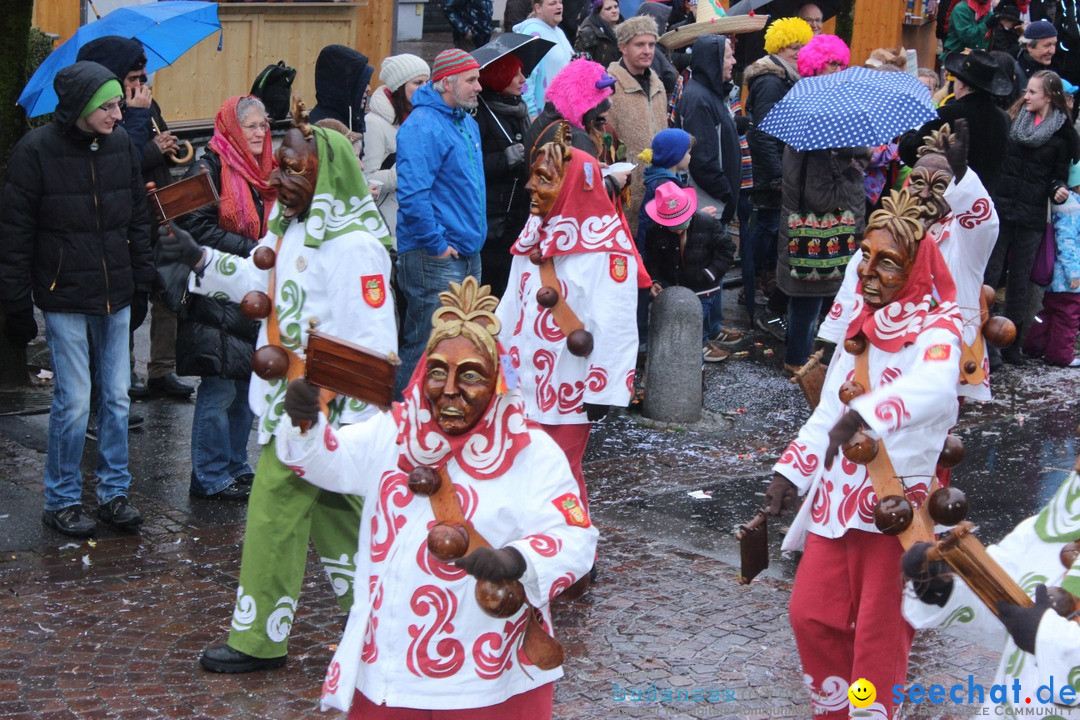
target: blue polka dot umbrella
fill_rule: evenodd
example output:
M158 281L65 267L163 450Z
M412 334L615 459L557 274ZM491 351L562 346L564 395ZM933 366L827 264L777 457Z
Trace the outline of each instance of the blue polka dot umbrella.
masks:
M773 136L800 151L857 146L875 146L887 143L899 135L937 117L928 89L914 76L901 72L883 72L858 66L836 73L801 79L771 110L759 126L760 130Z

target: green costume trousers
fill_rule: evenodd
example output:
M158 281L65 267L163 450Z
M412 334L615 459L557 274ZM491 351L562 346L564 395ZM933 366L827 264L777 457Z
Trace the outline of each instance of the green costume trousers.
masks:
M305 482L278 459L273 438L261 451L249 501L239 584L228 644L231 648L255 657L268 658L287 654L288 640L305 572L309 535L314 542L343 612L351 607L362 502L360 498L328 492Z

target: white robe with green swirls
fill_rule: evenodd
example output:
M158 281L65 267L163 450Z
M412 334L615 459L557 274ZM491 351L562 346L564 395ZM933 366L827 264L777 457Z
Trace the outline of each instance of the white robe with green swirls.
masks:
M1044 614L1038 627L1034 655L1020 650L994 615L961 580L957 580L944 608L920 602L907 583L902 613L916 629L955 627L969 634L1001 639L1005 645L994 683L1008 685L1007 704L1020 715L1035 713L1044 718L1080 718L1080 692L1076 695L1071 707L1041 703L1037 694L1038 689L1053 682L1054 700L1060 700L1060 689L1067 683L1080 691L1080 624L1068 621L1051 610ZM1024 520L1000 543L987 548L989 554L1030 596L1038 583L1060 587L1067 573L1059 558L1059 552L1066 543L1080 537L1080 476L1074 471L1068 477L1048 504L1039 514ZM974 683L983 682L986 706L1003 707L990 702L990 688L985 679L975 678ZM1013 680L1021 681L1019 704L1013 704ZM987 709L988 716L1012 715L1009 709ZM1069 578L1080 577L1080 562L1069 573ZM967 700L967 683L965 678L963 696ZM1048 699L1043 689L1042 700Z

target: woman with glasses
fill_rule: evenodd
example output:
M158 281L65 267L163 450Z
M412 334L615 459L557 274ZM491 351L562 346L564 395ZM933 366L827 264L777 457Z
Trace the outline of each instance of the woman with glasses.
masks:
M253 415L248 402L248 384L258 324L244 315L237 303L193 293L185 298L177 338L177 362L179 374L201 376L192 425L190 495L197 497L246 500L253 474L246 455ZM269 124L263 103L253 96L229 98L217 112L214 134L200 160L188 171L188 176L207 171L220 196L220 203L194 212L180 222L200 245L247 257L266 231L266 222L276 199L276 192L269 184L270 171L275 167Z

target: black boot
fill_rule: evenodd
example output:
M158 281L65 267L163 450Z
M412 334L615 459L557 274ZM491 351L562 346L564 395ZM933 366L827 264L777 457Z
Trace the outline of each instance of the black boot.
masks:
M258 658L233 649L227 645L220 645L207 648L200 657L200 663L202 667L211 672L234 674L246 673L279 668L285 665L288 656L283 656L272 658Z

